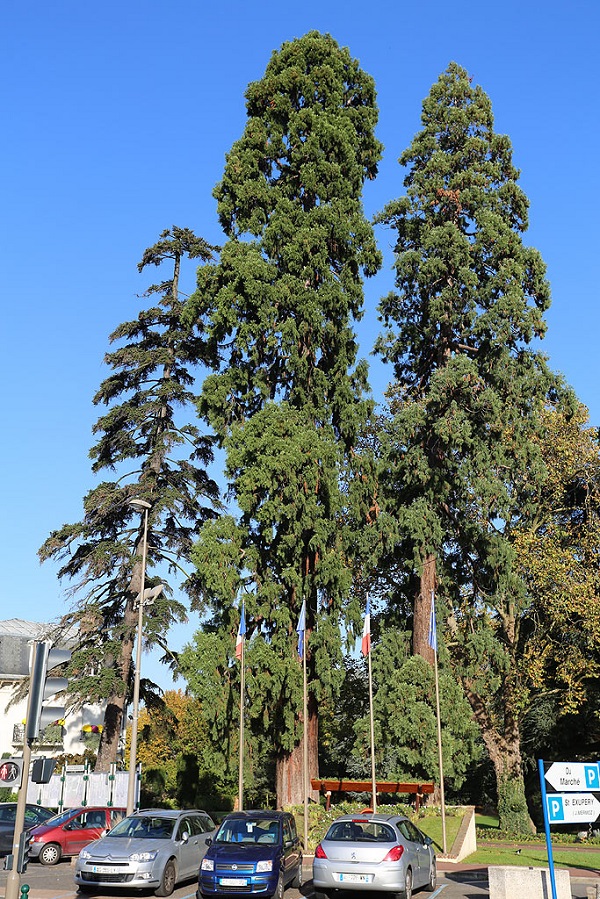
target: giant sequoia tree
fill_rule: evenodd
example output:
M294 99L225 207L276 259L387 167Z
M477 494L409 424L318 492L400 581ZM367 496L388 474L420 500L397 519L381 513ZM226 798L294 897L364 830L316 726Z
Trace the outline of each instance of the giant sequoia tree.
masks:
M345 531L360 505L363 519L368 512L368 484L354 476L360 460L351 454L369 411L365 363L358 363L353 322L362 315L362 276L375 274L381 262L371 227L364 217L360 198L364 181L375 176L382 148L374 135L377 113L373 81L330 36L313 32L282 46L271 58L263 78L247 87L247 123L243 134L229 152L222 181L215 190L221 223L228 237L218 265L202 267L189 315L203 318L220 355L220 368L205 381L199 408L225 445L231 494L240 509L239 517L205 529L195 556L214 627L229 629L229 652L238 619L229 613L238 593L245 588L248 619L248 712L250 729L258 714L276 749L278 804L302 801L300 734L302 695L300 670L295 653L295 631L302 603L306 599L310 691L308 731L311 776L317 775L317 709L320 692L335 689L335 662L340 659L339 619L358 620L358 607L344 607L350 580ZM223 683L231 680L224 668Z
M103 772L116 760L123 713L132 676L132 652L138 616L135 605L140 588L143 535L139 513L128 502L135 497L152 504L149 512L148 567L162 560L165 572L176 573L182 559L186 561L201 523L214 516L218 498L218 487L207 475L205 466L212 458L212 445L196 426L180 421L181 408L193 409L194 368L210 360L206 342L199 329L181 325L180 317L183 304L178 292L182 257L211 260L214 248L188 230L175 227L162 233L159 242L146 250L138 269L171 261L173 277L149 288L147 295L160 299L136 318L119 326L109 338L121 346L106 355L105 362L114 372L101 383L93 403L109 407L93 427L99 439L90 452L94 472L115 471L115 479L99 483L84 499L84 519L53 532L38 552L42 560L54 558L62 562L58 577L71 579L80 597L59 624L61 629L77 628L78 646L72 658L70 690L81 701L106 701L104 725L96 767ZM143 631L147 645L161 645L168 657L166 634L172 621L185 620L185 606L171 596L167 581L163 581L167 590L148 607Z
M538 444L530 439L541 427L540 414L555 383L543 357L530 344L545 333L543 314L551 299L541 256L521 241L527 226L528 201L518 185L508 137L494 133L490 100L461 67L451 63L423 103L422 128L399 161L408 168L405 196L387 206L380 218L396 230L396 290L382 300L380 309L385 328L377 349L393 366L395 379L392 421L388 433L388 504L395 512L414 585L413 652L430 658L427 636L433 590L455 608L449 618L455 663L495 768L503 823L519 830L527 825L519 740L518 625L527 599L523 582L517 571L508 532L516 520L531 513L544 472Z

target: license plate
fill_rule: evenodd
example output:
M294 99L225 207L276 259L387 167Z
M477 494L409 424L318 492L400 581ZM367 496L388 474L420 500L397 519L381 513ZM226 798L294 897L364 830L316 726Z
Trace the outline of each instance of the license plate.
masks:
M225 886L238 887L247 886L248 882L246 878L220 878L219 882L221 886Z
M370 883L372 880L372 875L368 874L348 873L340 873L338 876L339 882L362 883Z
M93 865L92 868L93 873L104 874L116 874L121 873L123 869L121 867L104 865Z

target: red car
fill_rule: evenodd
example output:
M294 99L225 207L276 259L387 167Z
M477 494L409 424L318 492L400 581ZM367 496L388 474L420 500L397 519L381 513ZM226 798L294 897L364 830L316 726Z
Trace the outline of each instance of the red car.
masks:
M126 810L122 808L96 807L92 806L70 809L55 816L31 829L30 859L38 859L43 865L54 865L63 857L77 856L81 849L107 832L120 820L125 816Z

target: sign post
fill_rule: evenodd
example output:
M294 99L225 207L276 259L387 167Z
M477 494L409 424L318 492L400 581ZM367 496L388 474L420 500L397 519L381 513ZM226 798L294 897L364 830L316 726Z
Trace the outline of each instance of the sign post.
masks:
M544 761L540 759L538 763L546 840L552 899L557 899L554 867L550 829L550 824L585 823L593 823L600 815L600 765L596 763L564 762L551 762L546 772ZM551 787L548 792L547 783Z

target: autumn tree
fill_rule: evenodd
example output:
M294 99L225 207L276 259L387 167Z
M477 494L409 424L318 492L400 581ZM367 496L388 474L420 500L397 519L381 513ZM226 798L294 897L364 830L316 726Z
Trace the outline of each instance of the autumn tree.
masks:
M90 452L93 472L114 472L114 479L100 482L84 498L84 519L53 531L39 551L41 560L52 558L60 562L59 577L73 581L72 592L80 596L58 624L58 631L76 631L78 644L70 666L70 689L76 701L105 702L105 716L96 769L104 772L116 758L124 710L132 680L132 653L137 622L136 600L141 586L143 526L139 513L129 502L134 498L149 502L147 567L162 563L164 591L146 610L144 629L145 646L161 646L168 661L173 659L166 639L171 622L185 620L186 606L172 595L168 577L180 573L181 562L189 559L191 546L203 521L214 517L218 502L218 488L205 470L212 457L212 442L193 424L187 423L182 411L194 416L194 378L199 365L210 363L210 352L200 328L181 325L182 300L179 288L181 261L186 257L207 262L213 258L213 247L187 229L175 227L162 233L158 242L146 250L137 269L169 262L173 269L170 279L150 287L145 295L157 299L156 303L116 329L109 339L121 346L106 355L105 361L113 373L101 383L93 404L109 407L92 428L98 439Z
M248 665L256 668L256 697L248 680L249 704L258 711L276 748L277 804L302 801L301 724L302 689L294 637L302 603L306 601L310 692L307 728L311 777L318 773L318 702L322 692L335 691L341 657L339 622L357 622L358 605L346 603L351 577L342 521L368 513L368 493L342 489L342 480L353 483L361 460L352 453L369 411L366 364L357 361L357 345L353 325L362 315L364 277L375 273L381 264L371 225L365 220L360 199L365 179L375 178L381 147L374 134L377 114L373 81L330 36L312 32L274 52L263 78L249 85L246 94L248 120L243 134L228 153L223 179L215 190L221 224L228 238L218 264L200 269L197 294L190 302L189 315L204 321L220 355L219 369L205 380L199 407L225 448L231 496L241 511L221 526L205 528L195 557L211 619L219 622L231 649L238 618L230 609L245 590L248 619ZM223 576L223 567L232 566L236 574ZM229 537L240 553L232 558Z
M543 314L550 304L550 292L540 254L523 243L529 203L519 186L509 138L495 133L490 99L454 62L433 86L423 104L422 128L399 160L409 170L405 178L406 195L388 205L379 218L396 231L396 290L381 300L380 311L385 329L377 344L378 353L394 367L393 416L387 430L387 501L398 522L398 543L408 555L408 583L414 583L413 652L431 661L427 637L434 591L440 594L439 616L448 605L454 661L496 771L500 808L511 810L501 821L517 831L527 827L519 738L520 697L516 632L527 599L507 530L519 516L529 516L546 473L538 446L532 438L541 429L541 413L557 385L542 356L531 344L545 333ZM488 701L494 696L493 715Z

